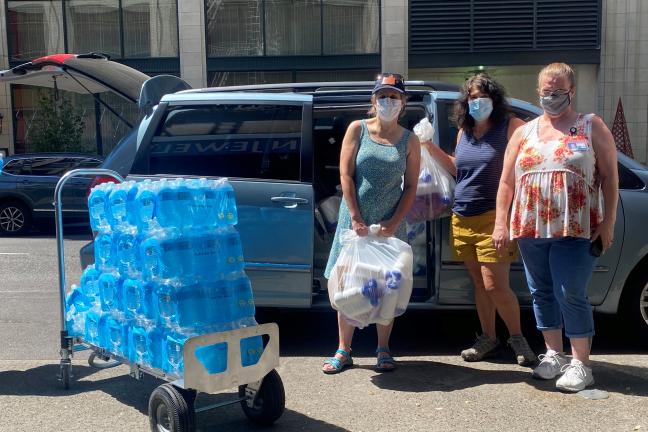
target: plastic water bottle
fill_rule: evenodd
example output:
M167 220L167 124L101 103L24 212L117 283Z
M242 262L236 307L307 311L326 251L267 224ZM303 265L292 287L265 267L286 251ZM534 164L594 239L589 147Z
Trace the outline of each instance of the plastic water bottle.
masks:
M156 193L156 189L150 180L146 180L139 184L137 189L137 193L134 199L133 208L133 224L142 232L146 232L153 228L152 224L153 224L155 213Z
M165 364L163 368L166 372L181 377L183 374L184 367L183 358L183 354L184 344L187 338L186 335L177 331L171 331L166 334L164 346L164 356Z
M106 311L118 311L120 307L119 285L120 281L119 274L115 272L105 272L107 273L102 273L98 280L99 289L101 306L101 310Z
M238 217L236 203L236 198L234 190L230 183L226 179L222 179L217 185L218 197L220 201L220 206L218 216L219 223L223 225L236 225L238 222Z
M166 339L164 328L160 325L151 326L147 331L147 356L151 367L155 368L162 369L164 365L164 342Z
M222 255L222 268L225 273L238 272L244 269L245 265L240 237L239 233L231 226L220 231L220 239Z
M128 357L128 342L130 327L129 323L122 316L115 314L108 314L105 325L106 332L105 347L110 352L124 357Z
M155 293L155 284L151 282L141 282L142 286L143 300L142 312L145 318L153 322L157 321L159 315L158 310L157 297Z
M100 345L99 331L100 319L102 314L100 310L95 308L87 312L85 320L85 330L84 339L91 344Z
M219 218L220 204L219 193L217 187L217 183L211 180L201 179L200 182L200 189L204 191L205 207L205 222L207 226L212 227L217 226L219 223L218 216Z
M128 220L127 203L127 192L129 185L128 183L117 185L111 183L107 183L112 190L108 196L108 205L107 207L108 219L113 230L117 229L120 225L127 224Z
M194 195L191 190L189 181L179 180L176 183L176 219L174 225L179 228L186 229L190 229L194 224Z
M161 259L162 251L162 247L161 249L159 238L155 236L152 236L141 242L140 247L140 260L142 273L144 278L149 281L162 277L163 273L162 258Z
M83 271L80 282L80 286L81 290L85 297L89 298L93 301L99 298L98 280L100 275L100 271L96 269L94 265L90 265Z
M205 293L202 287L196 280L192 283L184 284L180 286L176 293L177 324L181 327L185 328L198 329L204 328L208 323L207 305Z
M136 229L131 226L122 226L113 236L115 243L115 247L117 266L118 270L122 275L135 276L140 272L139 253L139 241Z
M107 183L103 183L93 188L88 198L88 205L90 224L93 231L102 232L107 232L111 228L107 216Z
M82 289L76 285L72 285L70 293L66 297L66 326L69 334L76 336L83 336L85 329L85 315L92 305L90 301L85 296Z
M228 280L234 303L234 312L232 317L235 322L243 318L254 317L255 313L255 308L251 284L248 277L243 271L234 275Z
M177 220L178 219L176 211L177 188L174 182L163 179L159 183L159 187L155 204L155 215L158 222L162 227L174 227Z
M105 233L99 235L94 239L95 268L104 271L108 270L114 267L113 240L111 234Z
M132 325L130 329L129 340L129 354L128 358L133 362L147 366L153 366L149 356L148 340L150 329L154 326L153 322L143 319L132 320Z
M235 307L235 302L232 290L229 287L227 281L221 279L211 282L205 282L203 286L205 293L205 300L207 308L208 324L210 331L223 331L227 329L226 326L234 319Z
M160 318L167 327L177 327L178 323L178 307L177 294L179 290L178 283L172 280L165 280L155 285L155 296L157 299L157 310Z
M122 294L123 312L125 313L127 318L131 319L144 314L145 310L144 304L145 300L145 295L142 282L136 279L126 279L122 285Z
M196 276L205 281L214 281L222 278L223 267L222 262L222 254L220 240L218 233L213 230L194 230L191 239L192 243L193 265L193 270Z

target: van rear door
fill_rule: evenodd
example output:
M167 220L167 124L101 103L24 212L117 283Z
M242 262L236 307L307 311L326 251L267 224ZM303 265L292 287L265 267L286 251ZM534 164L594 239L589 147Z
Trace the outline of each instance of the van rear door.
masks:
M259 93L221 93L197 92L164 96L157 109L165 111L158 122L149 126L155 129L150 140L143 141L138 151L131 173L135 175L155 176L228 177L235 190L237 202L239 222L237 228L241 235L246 266L255 294L255 303L260 306L307 307L311 306L312 290L314 215L312 172L312 97L307 95Z

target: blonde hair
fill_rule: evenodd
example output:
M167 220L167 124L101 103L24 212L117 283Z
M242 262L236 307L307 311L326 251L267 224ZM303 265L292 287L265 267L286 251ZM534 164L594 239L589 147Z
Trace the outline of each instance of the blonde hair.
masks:
M568 64L564 63L556 62L558 63L552 63L544 67L540 72L538 76L538 88L540 88L540 82L544 76L558 77L562 77L567 79L570 83L572 88L575 87L575 75L573 70Z

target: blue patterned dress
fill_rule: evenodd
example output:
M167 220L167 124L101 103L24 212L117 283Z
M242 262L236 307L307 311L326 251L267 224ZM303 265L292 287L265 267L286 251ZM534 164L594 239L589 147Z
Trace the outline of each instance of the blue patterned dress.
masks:
M394 213L402 195L402 177L405 173L407 154L407 145L411 131L407 130L395 145L379 144L371 138L364 119L361 123L361 131L354 178L357 200L362 217L367 226L389 219ZM352 228L350 212L344 198L340 207L337 227L324 276L329 279L341 249L339 238L341 230ZM395 236L403 241L407 241L405 221L403 221L396 231Z

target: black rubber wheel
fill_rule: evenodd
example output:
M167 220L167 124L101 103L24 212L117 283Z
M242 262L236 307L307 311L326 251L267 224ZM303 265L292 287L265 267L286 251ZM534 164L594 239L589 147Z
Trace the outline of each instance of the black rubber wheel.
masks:
M29 208L20 202L11 201L9 202L0 203L0 235L9 236L19 236L27 234L30 231L32 223L32 217Z
M648 340L648 274L642 274L630 281L624 290L621 305L621 315L627 322L629 326L629 330L634 334L638 333L641 340Z
M63 389L67 390L70 388L71 376L72 376L71 369L71 363L61 363L60 368L60 380L62 384Z
M170 384L166 383L156 388L150 396L148 409L151 431L158 432L188 432L194 430L195 414L193 407L188 405L186 400L177 388Z
M242 408L245 414L253 423L264 426L272 425L283 413L285 406L285 393L282 381L276 370L273 370L264 377L261 387L256 396L256 400L253 408L248 407L247 400L240 401ZM246 385L239 386L239 396L244 398L245 394Z

